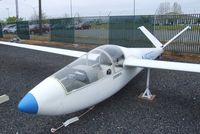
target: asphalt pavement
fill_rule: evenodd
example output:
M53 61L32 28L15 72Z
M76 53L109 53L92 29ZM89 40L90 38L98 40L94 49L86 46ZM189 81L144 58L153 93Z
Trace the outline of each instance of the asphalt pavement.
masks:
M146 76L146 71L144 70L119 92L113 96L99 104L79 121L57 132L59 134L139 134L189 134L196 134L200 133L200 74L174 71L158 70L152 70L151 75L151 90L153 94L156 94L156 99L151 102L139 99L138 96L145 90ZM67 115L59 116L39 116L22 113L16 108L21 98L31 89L44 79L60 69L74 60L74 58L53 54L0 45L0 95L5 94L9 95L10 99L9 101L0 105L0 134L46 134L50 133L50 128L59 126L68 119L83 112L83 111Z

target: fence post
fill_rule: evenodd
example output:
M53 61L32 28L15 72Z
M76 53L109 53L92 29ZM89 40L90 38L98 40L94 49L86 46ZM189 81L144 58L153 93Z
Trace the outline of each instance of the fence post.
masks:
M3 30L1 22L0 25L0 38L3 38Z
M16 23L17 27L17 36L22 39L26 39L29 40L30 38L29 29L29 25L28 21L21 21Z

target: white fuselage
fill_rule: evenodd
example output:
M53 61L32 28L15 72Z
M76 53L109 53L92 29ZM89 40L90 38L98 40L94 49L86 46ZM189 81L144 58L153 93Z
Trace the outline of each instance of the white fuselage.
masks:
M117 92L121 89L133 78L140 72L144 69L143 68L135 67L136 68L130 67L126 67L124 66L121 70L117 72L102 78L92 83L82 87L69 93L67 93L63 86L53 75L49 77L43 81L29 92L30 93L34 96L37 101L38 105L38 109L37 114L48 115L59 115L72 113L92 106L97 104L108 98ZM128 48L120 47L120 48L123 52L125 56L125 59L130 57L137 58L142 59L140 58L147 59L154 59L158 57L164 51L160 48L161 49L155 48Z

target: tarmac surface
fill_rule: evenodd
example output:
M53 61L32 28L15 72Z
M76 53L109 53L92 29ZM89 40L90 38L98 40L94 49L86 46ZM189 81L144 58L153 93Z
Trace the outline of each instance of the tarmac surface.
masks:
M146 76L146 71L141 72L139 75L132 80L119 92L113 96L99 104L89 113L83 117L80 121L70 125L69 127L64 128L57 132L59 134L137 134L183 134L196 134L200 133L200 74L174 71L158 70L152 70L150 84L152 93L157 95L155 100L151 102L139 99L138 96L145 90ZM74 60L75 58L24 49L0 45L0 95L5 94L9 95L10 101L7 102L0 105L0 134L26 134L30 133L37 134L49 134L51 128L59 126L66 120L74 116L83 112L60 116L39 116L22 113L17 109L18 102L31 89L44 79L60 69Z

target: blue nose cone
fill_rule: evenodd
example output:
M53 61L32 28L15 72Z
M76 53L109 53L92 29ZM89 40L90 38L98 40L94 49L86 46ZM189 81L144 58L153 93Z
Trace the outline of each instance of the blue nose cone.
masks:
M38 110L38 104L34 96L30 93L29 93L25 95L23 99L22 99L18 105L18 109L22 112L33 114L37 114Z

